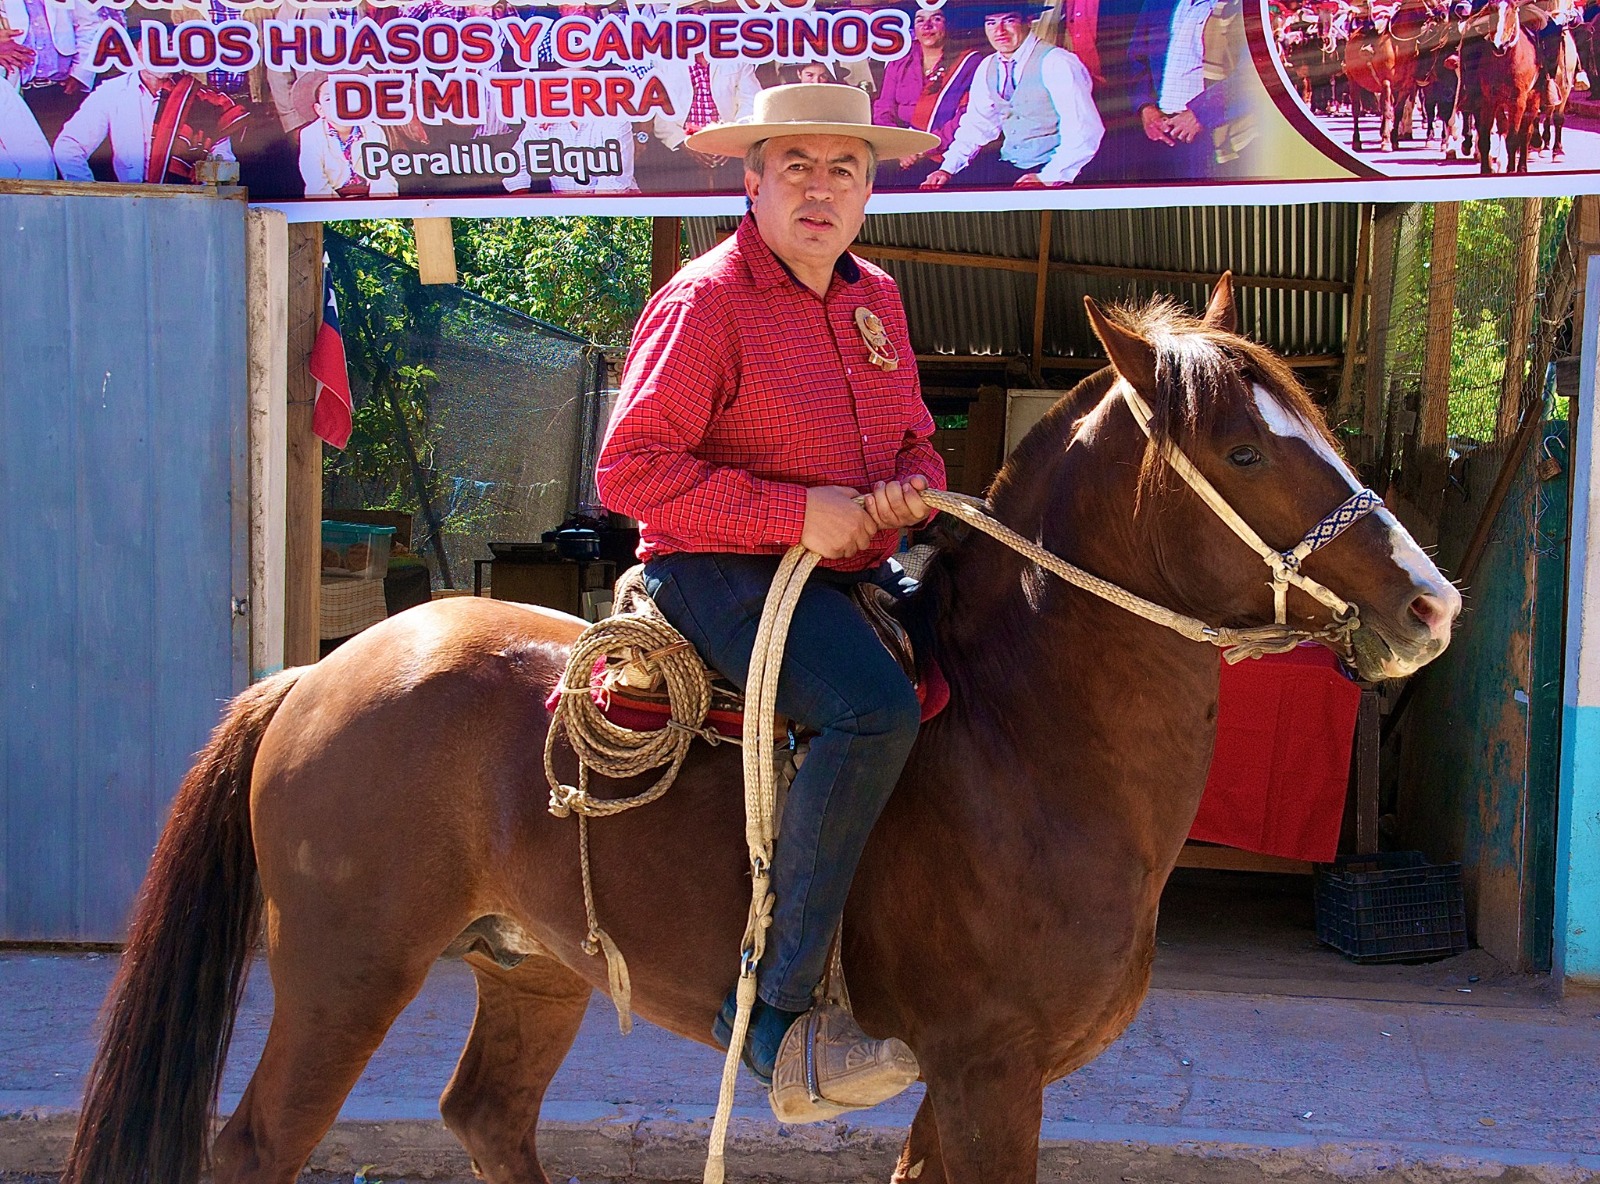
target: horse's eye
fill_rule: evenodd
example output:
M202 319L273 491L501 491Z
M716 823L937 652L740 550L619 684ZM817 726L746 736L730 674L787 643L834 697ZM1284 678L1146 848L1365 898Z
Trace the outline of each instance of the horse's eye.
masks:
M1240 446L1228 453L1228 459L1231 464L1241 468L1251 466L1259 462L1263 458L1258 450L1250 446Z

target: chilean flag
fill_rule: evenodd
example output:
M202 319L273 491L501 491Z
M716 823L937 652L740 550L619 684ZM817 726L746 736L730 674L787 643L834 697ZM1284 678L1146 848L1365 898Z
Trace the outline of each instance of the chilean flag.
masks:
M322 319L308 362L308 369L316 384L312 427L316 435L337 449L345 448L352 431L353 405L347 371L346 356L338 319L336 302L328 261L324 255L324 303Z

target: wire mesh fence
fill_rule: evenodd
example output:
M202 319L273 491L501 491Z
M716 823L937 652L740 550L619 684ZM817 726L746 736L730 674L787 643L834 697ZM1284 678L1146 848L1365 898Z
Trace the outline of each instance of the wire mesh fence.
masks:
M1357 416L1373 437L1365 442L1369 476L1385 489L1391 485L1436 515L1440 496L1459 475L1463 459L1475 453L1501 453L1508 446L1530 401L1547 401L1546 368L1563 350L1569 284L1561 282L1566 259L1560 251L1572 202L1570 198L1480 200L1448 206L1411 204L1390 213L1391 223L1378 222L1374 237L1391 236L1374 254L1373 292L1392 282L1386 301L1375 296L1373 312L1383 323L1368 326L1369 353L1356 369L1354 383L1369 404Z
M325 234L325 248L339 307L356 410L350 445L324 459L324 505L331 516L340 508L399 509L414 514L413 550L428 560L435 586L470 587L473 559L487 558L490 539L530 540L559 525L585 487L581 467L591 456L597 388L605 383L601 352L584 338L447 285L422 285L413 269L330 231Z

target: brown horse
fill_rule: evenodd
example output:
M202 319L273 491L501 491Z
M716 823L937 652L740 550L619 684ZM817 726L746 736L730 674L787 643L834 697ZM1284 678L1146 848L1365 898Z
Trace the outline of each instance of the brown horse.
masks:
M539 761L549 696L583 623L560 614L486 599L455 599L412 610L364 633L315 666L278 674L236 699L181 789L142 892L65 1178L66 1184L193 1184L232 1014L258 926L263 926L276 1001L263 1056L212 1153L217 1184L288 1184L333 1121L347 1092L438 956L464 935L480 989L476 1022L440 1109L491 1184L544 1184L535 1135L541 1100L606 972L602 960L586 955L575 824L551 817ZM926 613L953 697L926 727L854 880L842 955L859 1019L872 1034L898 1034L916 1051L927 1086L895 1178L920 1182L1035 1180L1043 1086L1095 1058L1135 1015L1149 982L1158 900L1196 812L1215 738L1217 653L1070 587L985 536L971 535L940 554L907 611ZM1174 440L1271 545L1290 547L1358 485L1284 362L1234 333L1230 287L1223 282L1204 323L1160 303L1110 323L1090 306L1113 363L1063 398L1011 456L993 488L993 512L1024 535L1145 597L1219 623L1259 624L1274 616L1264 567L1171 472L1137 426L1120 391L1131 382L1153 406L1155 440ZM663 802L591 826L599 913L631 962L634 1009L659 1025L703 1044L734 974L749 892L737 752L698 747ZM1306 572L1360 607L1352 654L1368 678L1410 673L1444 649L1461 599L1387 512L1378 509L1306 560ZM1317 629L1328 611L1293 590L1289 620Z
M1484 8L1462 27L1461 73L1466 105L1474 110L1481 175L1493 174L1492 141L1494 132L1504 136L1507 173L1526 173L1531 140L1540 109L1538 61L1532 38L1519 22L1515 6L1504 0Z
M1561 35L1552 61L1547 68L1541 105L1543 114L1536 120L1536 132L1541 150L1549 148L1552 162L1565 156L1562 141L1567 106L1576 84L1579 67L1579 56L1576 42L1572 34L1564 31Z
M1361 119L1371 96L1380 119L1378 149L1387 146L1398 152L1402 136L1409 138L1412 132L1407 124L1416 87L1416 76L1419 42L1434 19L1424 0L1403 0L1391 16L1376 16L1371 27L1353 31L1344 45L1344 72L1349 83L1352 118L1352 150L1362 152Z

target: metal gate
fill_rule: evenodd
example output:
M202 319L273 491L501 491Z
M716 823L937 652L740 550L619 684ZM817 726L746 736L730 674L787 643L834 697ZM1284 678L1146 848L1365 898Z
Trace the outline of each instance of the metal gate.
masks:
M39 192L0 188L0 535L7 572L0 582L0 941L118 941L176 785L217 718L219 705L247 682L247 621L234 611L247 593L247 430L244 200L197 193L142 193L114 186L55 187Z

